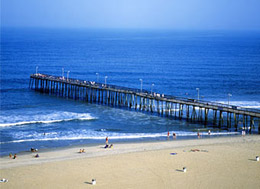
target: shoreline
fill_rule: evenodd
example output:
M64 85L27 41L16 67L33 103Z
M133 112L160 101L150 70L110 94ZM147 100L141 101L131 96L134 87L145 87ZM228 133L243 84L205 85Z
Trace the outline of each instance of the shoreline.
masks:
M88 158L119 154L156 150L160 150L172 148L180 148L186 146L202 145L213 144L220 144L225 143L229 141L235 141L241 138L247 139L248 138L260 138L260 135L249 135L245 136L237 135L228 136L219 136L196 138L174 139L173 140L171 136L170 139L153 141L132 141L126 142L110 143L114 145L113 150L104 148L105 143L92 143L81 145L77 145L68 147L61 147L44 149L40 149L36 152L24 151L17 153L17 159L10 159L8 155L0 156L0 169L30 165L42 163L46 163L54 161L71 160L81 158ZM85 153L83 154L78 153L80 149L85 149ZM40 154L40 158L33 158L35 154ZM114 154L115 149L115 147L118 150ZM110 150L113 152L108 152Z
M112 143L119 144L138 143L162 142L170 140L194 140L198 139L197 134L198 133L194 133L194 135L179 136L178 135L176 139L173 139L172 135L169 136L169 139L167 139L167 135L156 138L150 138L130 139L124 139L126 140L118 139L112 139L108 136L111 142ZM102 142L98 141L90 142L84 142L81 144L73 144L69 146L58 146L48 147L38 148L37 145L32 145L31 147L38 149L42 152L52 151L55 150L71 148L85 146L95 146L105 144L104 139L105 141L105 136L103 141L102 139ZM203 138L215 138L230 137L234 137L241 136L241 132L237 131L230 131L230 133L217 133L209 135L205 132L202 131L200 137ZM10 154L10 153L15 154L22 154L30 152L30 148L27 149L29 150L23 150L19 151L15 150L6 152L1 152L0 157L0 159ZM257 133L253 133L249 135L257 135ZM205 129L206 132L210 129Z
M119 140L111 139L109 138L110 143L113 144L133 144L158 143L165 142L189 140L208 139L220 138L233 137L238 137L242 136L238 131L237 134L214 135L210 135L206 134L200 135L200 139L196 136L177 136L176 138L172 138L174 137L170 135L168 139L167 136L159 138L156 140L148 140L144 139L144 140ZM99 146L105 146L105 142L95 142L91 143L77 144L69 146L64 146L45 148L34 148L39 150L38 153L42 153L60 151L78 148L79 149L85 147L85 148ZM32 153L29 148L27 151L20 151L15 153L11 152L10 153L20 155L18 156L28 155L28 153ZM5 153L6 154L0 155L0 159L5 157L9 155L9 153ZM254 135L258 135L256 134L251 134L251 136Z

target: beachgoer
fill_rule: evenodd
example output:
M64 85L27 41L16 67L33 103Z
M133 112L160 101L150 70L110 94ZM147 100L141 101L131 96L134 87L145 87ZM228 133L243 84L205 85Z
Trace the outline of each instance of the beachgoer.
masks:
M168 132L167 135L168 139L170 134L168 130Z
M39 154L37 154L36 153L35 158L38 158L39 156Z
M17 157L17 155L15 153L13 159L16 159Z
M82 149L81 150L80 148L79 153L82 153Z
M12 158L12 153L10 153L9 156L9 158Z
M104 148L108 148L109 146L107 143Z
M200 138L200 134L198 130L197 134L198 138Z
M208 129L208 135L212 134L211 133L210 129L209 131Z
M176 139L176 133L173 133L173 138Z
M106 143L108 146L108 137L106 137Z
M109 148L113 148L113 144L112 143L109 147Z
M85 153L85 149L82 149L82 153Z

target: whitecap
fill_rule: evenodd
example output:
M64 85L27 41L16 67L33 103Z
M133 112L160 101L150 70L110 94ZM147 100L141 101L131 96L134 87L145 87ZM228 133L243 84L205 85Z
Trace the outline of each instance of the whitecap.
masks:
M49 113L41 115L41 113L39 116L39 113L34 115L26 115L6 116L2 116L0 117L2 121L1 123L0 121L0 127L15 126L21 125L36 124L48 124L60 122L69 121L73 121L78 120L82 121L98 119L96 117L92 117L89 113L84 113L64 112L52 112L54 113ZM10 122L8 121L12 120L15 122Z

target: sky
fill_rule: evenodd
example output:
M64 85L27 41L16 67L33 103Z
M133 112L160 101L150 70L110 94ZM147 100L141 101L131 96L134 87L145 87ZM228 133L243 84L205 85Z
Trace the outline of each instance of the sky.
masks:
M1 27L39 27L62 28L121 28L126 29L130 28L149 29L174 29L197 30L260 30L260 0L1 0Z

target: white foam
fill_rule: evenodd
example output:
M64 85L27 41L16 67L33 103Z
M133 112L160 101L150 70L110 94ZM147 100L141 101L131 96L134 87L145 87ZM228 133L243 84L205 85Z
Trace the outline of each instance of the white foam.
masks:
M6 116L0 116L0 127L14 126L31 124L35 124L39 123L44 124L48 124L58 122L70 121L77 120L81 120L83 121L88 120L92 120L97 118L93 117L88 113L84 113L64 112L60 112L46 113L42 115L38 112L37 114L33 115L26 115ZM14 122L10 122L11 119Z
M66 133L69 135L65 136L60 136L56 135L59 133L49 133L44 136L46 137L39 138L39 134L35 134L35 138L27 139L23 139L5 142L1 142L0 144L13 143L31 142L44 141L55 141L76 140L105 140L106 136L108 136L110 140L111 139L120 140L131 139L152 138L166 137L167 136L167 132L159 133L120 133L104 132L88 131L84 131L84 129L81 133L83 134L72 134ZM176 133L177 137L180 136L197 136L197 132L190 132L174 131L170 131L170 133ZM221 135L234 135L241 134L238 132L211 132L211 135L216 135L214 136ZM200 132L200 136L205 136L209 134L206 132Z

